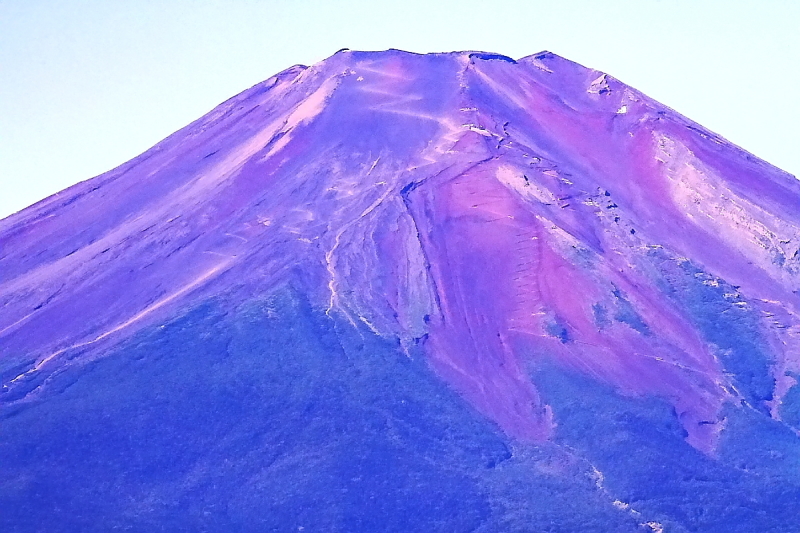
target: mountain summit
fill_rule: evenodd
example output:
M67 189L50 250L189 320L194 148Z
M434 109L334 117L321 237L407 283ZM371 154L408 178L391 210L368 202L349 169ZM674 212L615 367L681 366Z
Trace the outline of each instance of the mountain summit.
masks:
M342 51L312 67L296 65L241 93L128 163L0 221L0 521L7 531L455 531L784 532L800 525L800 182L615 79L545 51L519 60L483 52L428 53Z

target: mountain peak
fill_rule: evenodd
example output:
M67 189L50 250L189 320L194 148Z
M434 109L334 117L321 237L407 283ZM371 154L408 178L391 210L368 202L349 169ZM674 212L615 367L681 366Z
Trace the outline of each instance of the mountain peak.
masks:
M47 410L76 382L77 405L96 406L99 379L122 379L113 367L131 370L126 391L138 391L152 380L180 395L186 383L160 380L174 364L209 386L208 393L238 413L257 408L214 376L230 376L267 403L278 425L304 419L309 425L292 429L312 439L322 455L337 445L307 432L334 419L336 435L379 435L401 440L420 433L453 446L492 446L480 468L506 461L561 477L593 463L595 441L613 477L608 489L593 465L592 499L627 483L620 442L634 443L654 472L648 453L689 467L681 482L708 474L727 480L743 467L736 446L764 434L782 450L797 451L800 326L800 184L616 79L545 51L516 60L499 54L471 51L421 55L402 51L361 52L344 49L311 67L296 65L237 95L127 164L60 193L0 222L0 357L5 413ZM436 411L438 403L474 433L456 437L446 420L425 418L413 405ZM657 518L678 516L660 500L648 512ZM359 413L352 419L337 418L340 404ZM647 443L649 434L669 444L659 451ZM187 395L205 401L205 385ZM402 395L388 406L383 390ZM194 353L202 371L187 370ZM207 415L224 427L220 413Z

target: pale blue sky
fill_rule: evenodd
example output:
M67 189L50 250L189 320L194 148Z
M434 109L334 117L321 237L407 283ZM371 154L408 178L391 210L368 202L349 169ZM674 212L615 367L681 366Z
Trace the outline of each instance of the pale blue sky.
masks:
M482 49L518 58L546 49L619 78L764 159L796 175L800 173L800 102L800 0L593 0L461 1L251 0L0 0L0 218L68 186L110 169L130 159L231 96L295 63L312 64L344 47L366 50L397 48L418 52Z

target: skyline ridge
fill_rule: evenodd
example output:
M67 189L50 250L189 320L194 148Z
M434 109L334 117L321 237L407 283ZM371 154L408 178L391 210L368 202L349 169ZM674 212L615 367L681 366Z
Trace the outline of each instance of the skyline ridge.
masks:
M102 524L167 523L163 509L137 507L151 494L170 503L219 500L217 480L242 487L249 510L235 515L236 495L207 515L195 510L190 519L230 529L239 519L255 530L260 519L284 528L297 513L321 530L389 531L410 514L426 528L509 532L556 522L567 532L585 517L600 531L776 531L797 525L800 473L790 465L800 449L800 182L613 77L545 51L518 59L476 51L423 55L388 49L380 52L341 51L310 67L292 66L232 97L128 162L0 221L0 421L12 437L0 441L0 459L9 488L0 508L18 518L45 499L71 511L72 528L96 498L82 494L67 502L83 472L100 488L111 470L125 489L97 508ZM574 495L574 501L537 504L548 493ZM42 464L63 467L64 479L50 479ZM246 472L261 472L285 487L260 490L266 479ZM92 441L88 456L60 451L78 448ZM387 507L367 521L368 503ZM96 456L115 467L84 466ZM152 443L136 440L151 432L161 436ZM183 492L199 482L198 495Z

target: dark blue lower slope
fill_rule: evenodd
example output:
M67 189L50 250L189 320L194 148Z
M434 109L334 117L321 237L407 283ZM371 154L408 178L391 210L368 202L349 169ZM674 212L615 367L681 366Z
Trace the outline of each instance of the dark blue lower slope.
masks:
M707 533L778 533L800 530L800 438L785 425L770 419L759 411L750 408L729 406L723 414L725 423L716 457L710 458L685 443L685 433L668 403L655 399L638 399L622 396L607 386L554 366L545 366L534 373L534 379L557 419L556 442L569 446L592 463L603 475L603 484L611 496L628 504L644 518L661 523L666 533L698 532Z
M319 532L600 532L653 531L644 522L661 522L666 533L699 532L764 533L800 530L800 439L784 425L748 408L729 408L717 458L709 458L689 446L671 408L660 400L627 398L591 380L552 366L539 368L533 376L558 421L555 443L531 447L511 443L430 373L421 355L408 358L395 344L314 311L292 291L224 313L213 301L166 325L143 334L92 365L60 375L37 403L3 406L0 421L0 529L13 532L174 531L247 532L292 531ZM614 499L630 504L629 510L612 506Z
M757 314L738 292L738 288L710 274L688 261L680 261L660 249L650 251L650 258L658 267L661 278L658 282L667 297L671 298L691 319L705 340L717 348L717 355L736 388L748 405L766 414L770 413L766 403L773 399L775 381L770 371L771 360L768 348L761 335Z
M782 400L780 412L781 417L784 422L793 427L796 431L800 431L800 384L794 384L788 391ZM797 376L792 376L796 379L797 379Z
M469 532L621 532L641 530L634 517L613 507L607 494L596 488L589 464L556 445L523 448L512 444L431 374L421 357L409 358L394 344L314 311L290 290L270 299L252 302L233 313L224 313L212 302L176 320L138 336L122 348L87 367L62 374L35 404L2 407L0 423L0 530L11 532L205 531L214 532Z

